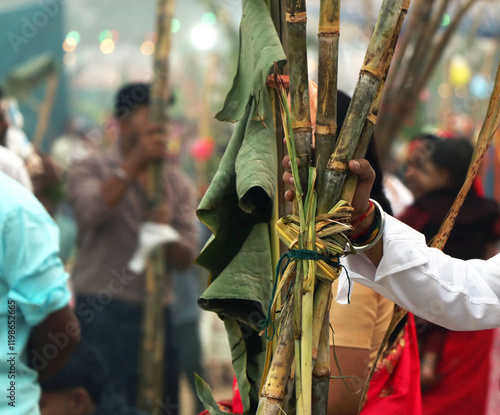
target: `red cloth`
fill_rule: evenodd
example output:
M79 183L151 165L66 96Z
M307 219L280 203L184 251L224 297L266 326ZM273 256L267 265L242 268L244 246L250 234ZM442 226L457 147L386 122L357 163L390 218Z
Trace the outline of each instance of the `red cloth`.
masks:
M233 396L232 401L233 413L236 414L242 414L243 412L243 406L238 386L236 377L234 377L233 380Z
M440 415L444 414L463 415L484 415L486 410L490 364L489 358L494 335L493 330L470 332L448 332L441 359L436 367L437 375L443 377L432 388L422 394L423 406L423 414L428 415Z
M420 383L420 368L414 318L409 312L404 334L392 347L377 364L377 369L371 381L366 401L360 415L422 415ZM441 414L447 414L453 412L443 412Z

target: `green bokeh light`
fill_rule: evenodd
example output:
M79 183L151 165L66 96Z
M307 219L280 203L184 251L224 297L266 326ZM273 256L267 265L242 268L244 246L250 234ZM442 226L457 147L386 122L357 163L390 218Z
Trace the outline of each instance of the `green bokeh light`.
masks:
M172 33L176 33L180 30L181 24L180 20L173 18L172 20L171 27L171 31Z
M443 19L441 25L444 26L448 26L450 24L451 20L450 16L449 14L445 14L443 17Z
M101 43L105 40L108 39L113 40L113 33L109 30L103 30L99 35L99 40Z
M74 40L76 45L78 45L78 43L80 43L81 36L79 35L81 34L76 31L77 30L73 30L66 35L66 39L72 39Z
M201 18L201 22L204 24L210 25L212 26L216 24L216 20L217 20L216 16L212 13L205 13Z

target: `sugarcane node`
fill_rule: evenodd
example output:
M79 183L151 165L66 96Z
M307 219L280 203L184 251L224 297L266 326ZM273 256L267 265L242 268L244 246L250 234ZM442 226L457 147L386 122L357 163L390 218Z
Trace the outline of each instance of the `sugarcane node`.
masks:
M339 37L340 33L340 29L338 25L336 26L328 26L320 27L318 31L318 36L331 37Z
M322 135L326 136L331 135L335 135L337 130L337 126L327 126L319 125L317 122L315 129L315 134L318 135Z
M366 121L369 123L373 125L376 125L377 121L377 115L373 113L371 113L367 116Z
M306 23L307 21L307 12L299 12L297 13L286 13L286 22L291 23L302 23L300 22Z
M311 132L312 130L312 125L310 121L303 122L301 121L294 121L296 122L292 122L292 127L294 131L294 133L301 132Z
M340 161L334 161L330 160L327 165L326 169L338 172L344 172L348 171L348 164Z
M367 65L368 61L365 61L365 65L361 68L360 72L360 76L365 75L369 77L374 79L379 82L383 79L385 75L385 71L383 69L379 68L372 68Z
M331 373L330 369L326 367L322 367L318 368L315 366L313 370L313 376L318 377L330 377Z

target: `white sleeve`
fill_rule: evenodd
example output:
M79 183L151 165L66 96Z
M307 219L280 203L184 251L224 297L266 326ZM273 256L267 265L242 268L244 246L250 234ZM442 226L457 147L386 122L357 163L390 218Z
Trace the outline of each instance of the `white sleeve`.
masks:
M352 256L345 258L351 279L371 288L409 311L430 321L452 330L479 330L500 327L500 254L486 261L477 259L465 261L449 257L436 249L427 247L423 235L388 215L384 235L384 255L377 269L364 255Z

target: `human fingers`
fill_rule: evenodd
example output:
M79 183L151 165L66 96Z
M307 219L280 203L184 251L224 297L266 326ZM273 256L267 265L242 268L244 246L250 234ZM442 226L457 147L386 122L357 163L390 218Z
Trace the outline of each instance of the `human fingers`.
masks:
M368 161L364 159L359 159L349 161L349 168L352 173L358 175L358 181L352 204L354 208L353 218L362 214L368 209L370 205L369 200L372 188L375 178L375 172Z

